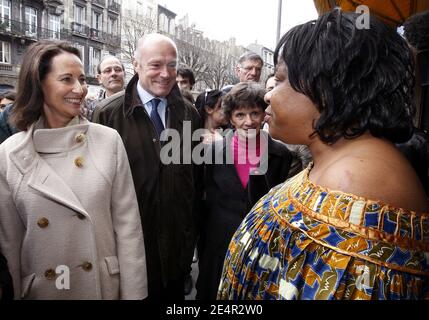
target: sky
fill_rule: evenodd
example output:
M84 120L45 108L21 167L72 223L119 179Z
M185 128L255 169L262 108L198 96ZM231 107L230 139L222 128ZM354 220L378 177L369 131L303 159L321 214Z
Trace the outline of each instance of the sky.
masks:
M177 14L176 23L186 14L188 14L190 24L195 23L195 28L204 32L204 36L210 39L222 41L233 37L237 40L236 44L246 46L252 43L257 43L274 50L276 44L278 0L168 0L158 0L159 4L165 6L170 10ZM317 18L317 13L312 0L283 0L281 35L295 25Z

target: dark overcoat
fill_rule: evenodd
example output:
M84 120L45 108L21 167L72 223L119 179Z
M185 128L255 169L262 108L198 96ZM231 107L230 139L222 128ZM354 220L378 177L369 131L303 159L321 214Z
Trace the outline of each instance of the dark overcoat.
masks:
M285 145L275 141L268 136L268 168L266 173L261 175L250 175L248 185L244 189L233 162L224 160L222 164L214 164L205 166L205 198L202 216L200 238L198 246L199 252L199 275L197 283L197 299L208 300L215 300L221 275L225 255L229 244L236 230L253 205L273 187L285 181L288 175L292 159L292 155ZM231 135L227 135L221 142L223 147L215 149L214 154L221 152L222 154L213 157L219 159L228 154L225 150L230 150Z
M188 134L200 127L201 123L197 110L190 104L184 101L176 84L167 97L167 115L166 128L173 129L179 134L180 142L171 144L175 151L180 151L181 160L179 164L164 164L161 160L159 151L169 143L160 143L153 124L138 95L137 90L138 75L136 74L130 81L125 91L116 94L101 102L94 112L93 121L109 126L117 130L122 138L128 155L139 206L143 229L147 260L147 266L149 297L155 286L160 286L160 279L165 286L168 281L176 281L188 271L192 262L193 253L196 242L196 222L195 197L198 175L193 164L183 164L183 154L189 155L189 147L191 138Z

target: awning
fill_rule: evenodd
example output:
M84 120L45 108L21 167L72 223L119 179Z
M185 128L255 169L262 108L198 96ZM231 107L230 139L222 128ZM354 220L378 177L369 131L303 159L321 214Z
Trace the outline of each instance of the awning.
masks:
M365 5L369 7L371 14L373 14L390 25L396 27L402 25L406 19L416 13L429 10L429 0L314 0L315 7L320 15L329 11L335 7L340 7L345 11L355 11L359 5Z

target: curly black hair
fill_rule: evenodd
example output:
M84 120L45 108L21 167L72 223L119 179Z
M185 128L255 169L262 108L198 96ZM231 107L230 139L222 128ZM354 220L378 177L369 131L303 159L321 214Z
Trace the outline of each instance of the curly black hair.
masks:
M275 49L275 65L280 59L287 63L289 82L293 89L307 96L313 102L320 113L320 117L313 125L315 130L313 135L317 134L324 143L333 144L341 138L353 139L368 131L374 136L387 139L393 142L402 142L411 138L415 108L413 104L414 68L412 54L405 40L393 29L371 16L369 29L361 29L356 22L358 14L344 12L335 8L318 19L295 27L284 35Z
M407 20L404 24L404 34L408 42L414 47L419 50L429 49L429 10L414 15Z

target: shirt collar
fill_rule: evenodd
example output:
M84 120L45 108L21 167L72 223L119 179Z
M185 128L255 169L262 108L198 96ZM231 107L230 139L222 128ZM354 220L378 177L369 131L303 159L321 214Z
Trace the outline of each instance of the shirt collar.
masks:
M152 99L157 98L161 100L164 104L165 105L167 105L167 99L162 97L156 97L151 94L148 92L141 86L140 81L138 81L137 84L137 91L140 99L144 105L147 105Z

